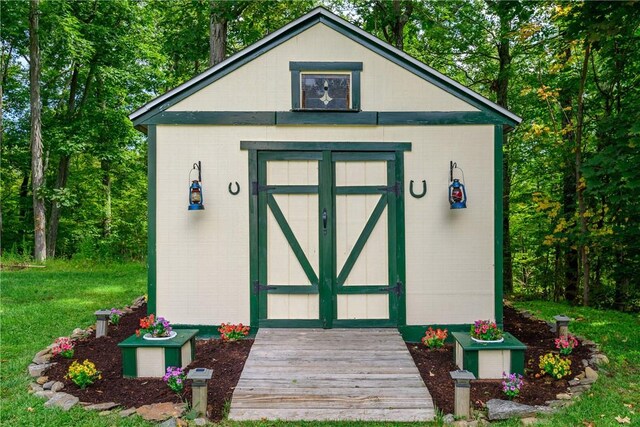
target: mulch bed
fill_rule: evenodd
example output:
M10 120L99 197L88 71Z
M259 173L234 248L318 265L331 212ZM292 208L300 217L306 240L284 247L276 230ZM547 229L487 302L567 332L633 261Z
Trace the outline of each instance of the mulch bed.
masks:
M64 391L78 397L80 401L93 403L116 402L127 408L162 402L181 402L181 398L171 391L161 379L126 379L122 377L121 353L117 344L133 334L139 326L139 319L146 316L146 304L122 317L119 326L109 325L109 336L96 339L94 333L86 339L77 341L74 358L69 360L57 355L51 360L56 363L46 374L50 380L62 381L65 385ZM532 405L543 405L547 401L555 399L556 394L566 392L568 385L567 380L553 380L548 377L535 378L539 370L537 365L539 356L555 349L554 342L555 337L546 322L526 318L509 306L504 306L504 328L528 346L525 354L526 364L524 385L516 402ZM188 366L211 368L215 373L208 389L208 417L214 421L222 420L225 403L230 401L254 340L245 340L233 343L212 340L197 340L196 359ZM448 373L456 368L451 344L439 350L429 350L422 344L408 344L406 344L434 400L435 406L445 413L454 413L454 383ZM102 373L103 378L83 391L64 377L73 360L81 360L90 359ZM487 401L493 398L504 398L501 389L501 380L477 380L472 382L471 396L475 409L481 409ZM589 359L591 351L581 343L570 356L574 375L582 369L581 359ZM191 389L188 383L182 396L185 400L191 398Z
M540 372L538 361L540 356L556 349L554 341L556 335L550 331L549 326L546 322L525 317L511 307L504 306L504 329L526 344L524 384L519 397L512 399L516 402L531 405L544 405L546 401L555 400L557 393L566 393L570 376L566 379L554 380L547 376L535 377ZM457 369L454 360L453 345L446 345L442 349L430 350L422 344L407 344L408 348L413 357L422 377L434 400L435 405L445 414L454 412L454 382L450 377L449 372ZM471 383L471 399L476 409L482 409L489 399L506 399L502 392L501 380L476 380ZM589 359L591 355L589 348L581 343L570 355L572 371L575 376L583 369L581 359Z
M114 402L121 404L125 408L163 402L181 403L180 397L170 390L162 380L149 378L139 379L126 379L122 377L122 366L120 349L117 344L133 334L139 327L139 319L146 316L146 304L130 313L122 316L119 326L109 325L109 335L96 339L94 333L86 339L77 341L73 359L67 359L57 356L51 360L58 363L50 368L45 375L51 380L62 381L65 385L63 391L76 396L83 402L97 403ZM231 400L233 390L237 383L250 350L253 340L247 340L231 343L224 343L219 340L196 340L196 359L187 368L202 367L212 369L214 373L208 389L208 414L210 419L216 421L222 419L225 402ZM86 359L91 360L102 373L102 379L82 391L69 380L63 379L74 359L81 362ZM183 398L191 400L191 389L188 383L183 392Z

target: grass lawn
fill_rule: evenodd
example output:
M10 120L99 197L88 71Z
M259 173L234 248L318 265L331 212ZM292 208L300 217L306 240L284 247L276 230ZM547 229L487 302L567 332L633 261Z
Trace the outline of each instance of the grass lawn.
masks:
M58 336L69 335L75 327L86 327L95 321L94 311L101 308L121 307L146 291L146 268L139 264L98 265L86 263L56 261L47 263L46 268L36 268L17 271L2 271L0 301L0 405L0 426L153 426L134 416L123 420L117 415L102 417L79 408L66 412L43 408L43 401L26 393L30 381L26 368L35 353L49 344ZM542 424L555 426L588 426L591 421L594 426L622 425L615 420L616 416L629 417L632 425L640 425L640 414L636 414L640 400L640 323L637 316L608 311L578 308L545 302L522 302L515 305L527 309L548 320L557 313L564 313L579 320L570 324L571 331L589 338L599 343L612 361L594 387L572 407L549 418L541 418ZM238 423L223 421L222 426L390 426L396 423L276 423L272 422ZM520 426L519 420L495 424L502 426ZM409 426L425 424L405 424Z

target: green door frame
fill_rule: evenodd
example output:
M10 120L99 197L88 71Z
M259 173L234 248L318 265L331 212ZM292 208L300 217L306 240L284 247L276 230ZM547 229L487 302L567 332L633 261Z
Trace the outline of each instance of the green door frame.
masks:
M398 327L406 325L406 299L404 290L405 274L404 183L403 154L412 148L410 143L287 142L243 141L240 148L248 151L250 192L249 197L250 221L250 321L252 327ZM335 194L382 194L378 205L349 257L349 263L354 263L384 208L388 208L389 250L389 306L390 319L374 319L340 320L334 319L337 309L337 294L346 294L381 292L381 286L333 286L338 275L335 264ZM331 206L331 220L327 225L327 235L332 236L330 244L320 244L320 277L316 277L278 207L273 193L292 193L304 194L319 193L319 219L324 206ZM259 215L269 207L312 285L272 288L266 286L266 245L260 245L266 238L266 215ZM320 308L319 319L266 320L266 299L259 296L267 292L278 293L320 293ZM266 168L258 166L269 159L284 159L319 160L319 181L317 186L266 186ZM362 161L367 160L387 160L387 177L388 187L378 188L374 186L354 187L335 187L335 161ZM318 221L319 233L323 233L322 222ZM349 274L343 271L338 282Z

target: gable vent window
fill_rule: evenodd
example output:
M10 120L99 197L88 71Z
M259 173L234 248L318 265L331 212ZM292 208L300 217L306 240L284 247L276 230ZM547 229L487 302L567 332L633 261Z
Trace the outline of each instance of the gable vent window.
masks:
M362 68L362 62L291 62L290 66L292 82L292 110L297 111L360 111L360 72Z

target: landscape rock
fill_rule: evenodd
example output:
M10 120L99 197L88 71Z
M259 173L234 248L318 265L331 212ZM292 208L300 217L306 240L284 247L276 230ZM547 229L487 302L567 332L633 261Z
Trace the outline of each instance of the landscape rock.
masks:
M64 388L64 384L62 382L58 381L56 381L51 387L51 391L56 392L58 392Z
M42 391L44 390L42 386L36 383L31 383L30 386L30 392L35 392Z
M83 409L88 410L105 411L116 407L120 405L119 404L114 402L105 402L107 403L94 404L88 405Z
M581 380L579 379L573 379L568 382L569 386L575 386L581 384Z
M609 360L607 356L603 354L597 353L592 356L591 359L595 364L609 364Z
M454 422L455 420L454 415L452 414L446 414L443 418L443 422L446 424L450 424Z
M52 350L52 349L48 347L44 349L35 354L35 357L39 357L47 354L51 354Z
M75 396L62 392L58 392L60 393L55 393L53 397L43 405L46 407L56 407L60 408L65 411L67 411L72 407L79 402L79 398Z
M515 402L498 399L492 399L485 403L488 410L488 416L489 420L502 420L514 417L522 418L523 417L531 417L538 413L547 413L552 412L552 408L544 406L533 406L516 403Z
M195 425L198 426L204 426L207 424L207 420L204 418L195 418L194 421Z
M112 413L112 411L108 410L104 410L106 411L102 411L97 414L100 416L104 416L108 415Z
M574 394L580 392L580 393L588 390L592 386L589 384L585 385L580 385L572 387L569 388L569 391Z
M51 390L51 389L53 385L56 381L49 381L44 384L43 385L43 389L46 390Z
M50 353L40 355L36 354L32 360L33 363L38 364L43 364L48 363L52 356L52 354Z
M159 424L158 423L158 427L177 427L177 423L175 418L170 418L165 421Z
M42 386L43 385L47 382L48 382L48 376L42 376L37 378L36 383Z
M56 363L47 363L43 364L31 364L28 366L28 370L31 377L41 377L46 370L50 367L54 365Z
M71 339L74 340L85 338L89 336L90 334L89 332L83 329L79 328L75 328L70 336Z
M119 411L119 415L123 418L128 417L134 413L136 412L136 408L134 407L127 409L120 412Z
M570 400L551 400L549 401L545 401L545 404L550 407L554 408L558 407L562 407L566 406L569 401L570 403Z
M187 421L181 418L177 418L176 421L178 427L188 427L189 425Z
M590 367L586 367L585 370L586 379L597 380L599 375L595 370Z
M589 361L585 359L581 359L583 360L581 361L584 368L585 366L585 368L589 366Z
M584 372L584 371L582 372L576 376L576 380L577 379L581 380L586 378L586 374Z
M570 394L566 393L561 393L556 395L556 399L561 400L571 400L572 396Z
M523 426L527 426L536 424L538 421L539 420L535 417L529 417L521 419L521 422Z
M177 417L181 416L185 408L185 404L176 404L168 402L146 405L137 408L136 413L148 421L163 421L171 417Z
M35 396L46 399L51 399L56 393L50 390L44 390L42 391L38 391L34 393Z

